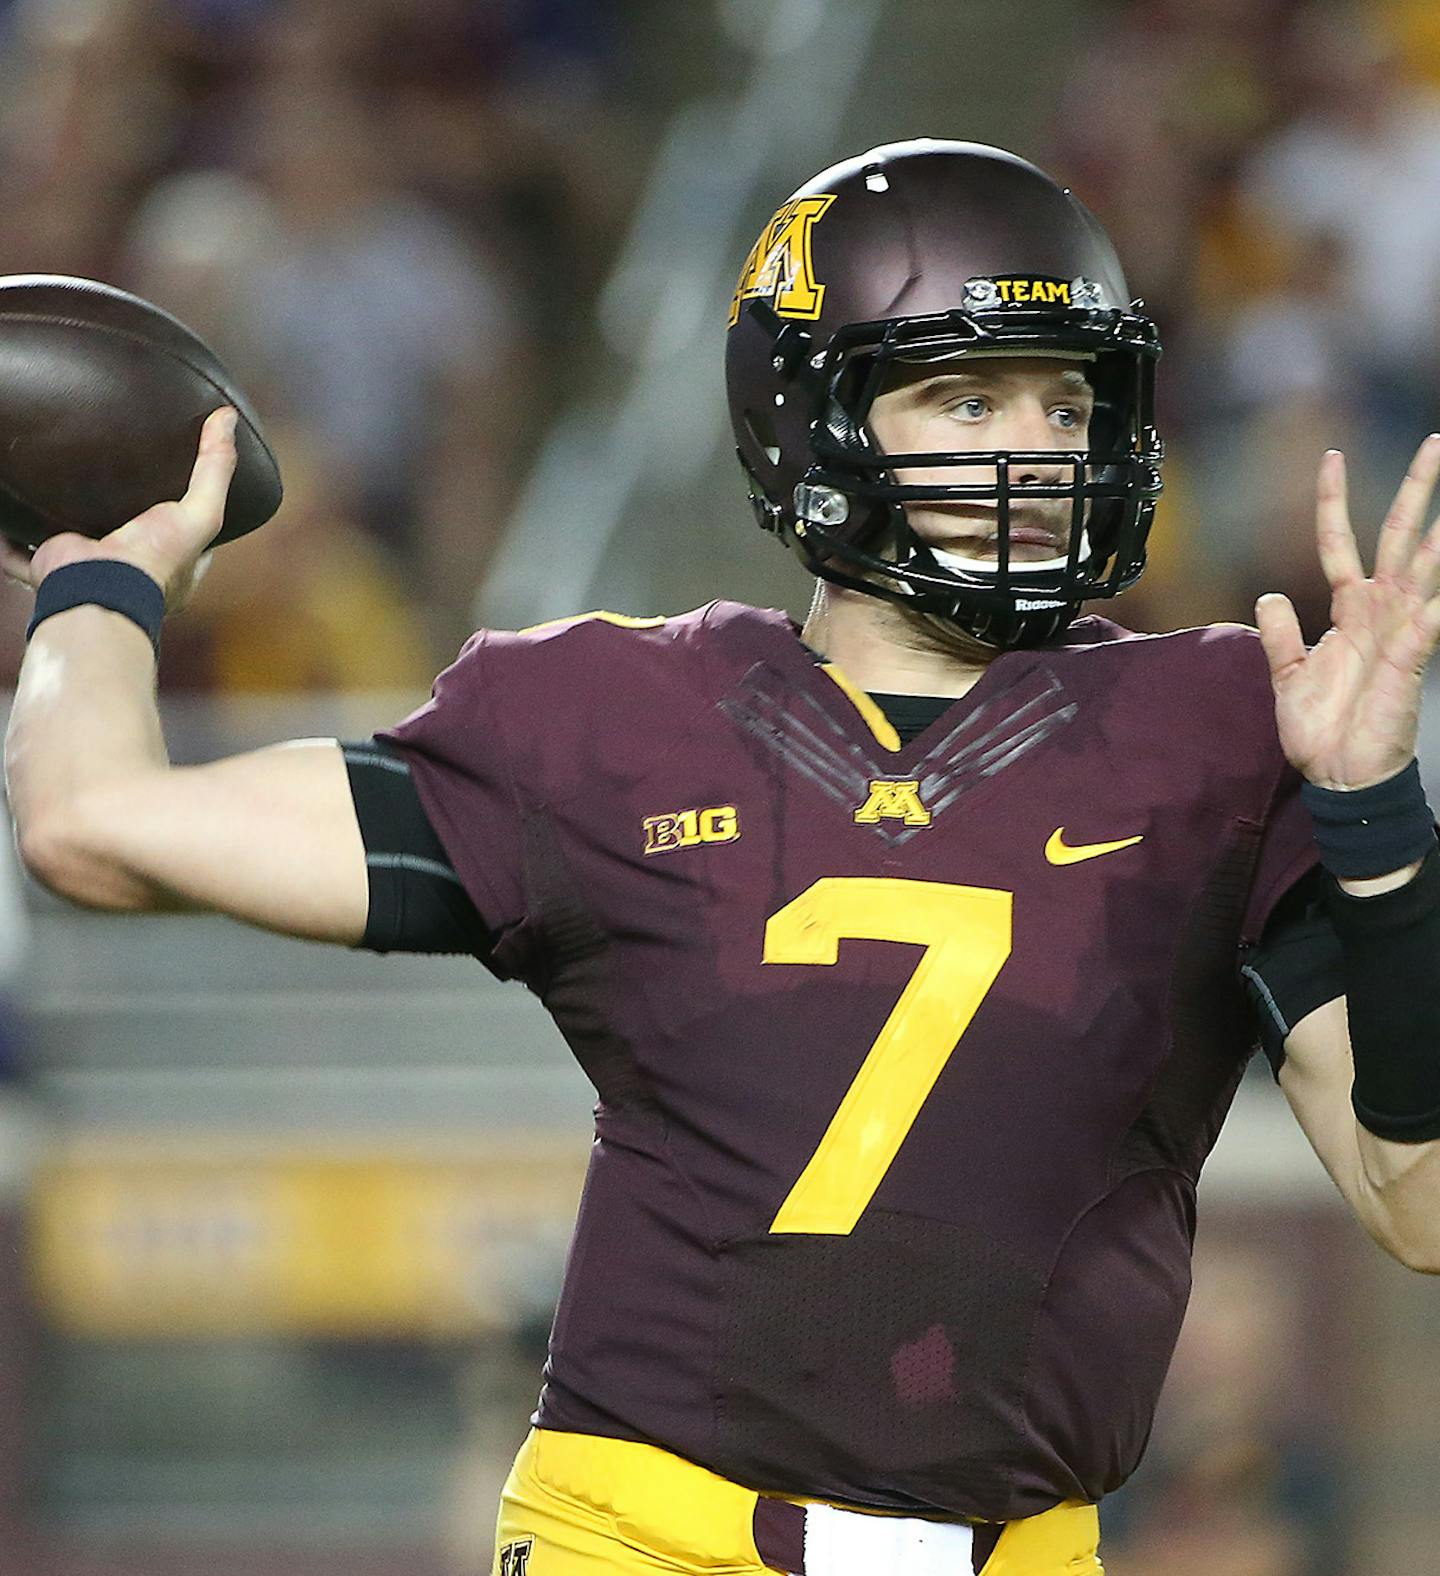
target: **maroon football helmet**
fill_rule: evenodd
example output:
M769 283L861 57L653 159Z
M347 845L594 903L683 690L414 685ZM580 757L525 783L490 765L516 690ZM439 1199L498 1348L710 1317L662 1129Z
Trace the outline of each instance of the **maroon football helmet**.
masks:
M980 144L926 140L886 145L832 167L801 187L772 218L747 259L732 304L725 365L732 424L759 523L791 543L814 574L952 621L988 645L1036 645L1064 629L1085 599L1114 596L1138 579L1160 484L1162 445L1153 423L1153 373L1160 350L1155 324L1132 302L1111 242L1085 206L1032 163ZM997 354L1074 357L1093 387L1096 401L1087 449L884 454L867 429L868 411L892 364ZM976 501L996 509L996 560L970 560L926 546L907 521L906 501ZM1072 523L1064 556L1044 562L1010 562L1010 512L1016 500L1069 499ZM892 473L903 465L942 471L953 480L900 485ZM1051 481L1011 479L1014 469L1042 465Z

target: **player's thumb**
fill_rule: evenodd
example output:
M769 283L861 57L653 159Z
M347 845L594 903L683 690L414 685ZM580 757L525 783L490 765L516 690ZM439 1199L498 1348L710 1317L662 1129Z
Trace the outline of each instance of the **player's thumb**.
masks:
M1305 659L1306 649L1298 617L1290 600L1281 593L1267 593L1258 599L1255 610L1256 623L1273 682L1280 682Z
M224 406L209 414L202 428L197 453L186 492L179 501L179 509L197 533L204 533L198 545L205 547L222 528L228 490L237 465L237 450L235 440L237 413L233 406Z

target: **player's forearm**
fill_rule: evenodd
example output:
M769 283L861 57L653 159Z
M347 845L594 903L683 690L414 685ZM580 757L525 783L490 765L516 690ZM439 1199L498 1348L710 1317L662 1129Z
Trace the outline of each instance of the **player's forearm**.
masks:
M81 606L47 619L37 630L21 667L5 747L6 783L22 856L38 878L80 901L125 908L143 901L143 887L112 866L90 812L96 794L127 782L143 794L145 780L167 770L168 762L155 699L155 657L147 634L126 617L96 606Z
M1440 1275L1440 1140L1411 1144L1399 1143L1380 1138L1356 1122L1357 1148L1370 1206L1368 1225L1375 1238L1398 1260L1414 1270Z

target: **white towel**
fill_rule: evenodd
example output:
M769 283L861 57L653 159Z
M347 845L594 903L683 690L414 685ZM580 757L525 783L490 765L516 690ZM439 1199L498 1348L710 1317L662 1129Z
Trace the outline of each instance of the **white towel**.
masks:
M926 1576L972 1576L973 1533L971 1527L910 1518L866 1514L813 1503L805 1508L804 1547L806 1576Z

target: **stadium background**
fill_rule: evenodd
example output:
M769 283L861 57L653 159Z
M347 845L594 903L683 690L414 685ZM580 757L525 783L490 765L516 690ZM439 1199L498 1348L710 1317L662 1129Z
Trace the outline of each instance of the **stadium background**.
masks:
M597 605L643 614L726 595L801 608L805 579L750 523L724 424L719 351L733 275L775 199L823 163L881 140L927 133L1006 143L1067 178L1104 219L1164 333L1163 422L1172 453L1150 576L1119 612L1139 628L1248 615L1257 589L1289 590L1315 632L1324 611L1309 538L1313 464L1326 445L1351 452L1363 522L1374 520L1411 447L1440 417L1440 14L1432 0L1351 6L1271 0L52 0L0 0L0 271L98 276L160 301L211 339L265 413L289 483L281 518L220 555L196 605L167 632L161 674L171 752L182 762L298 734L359 735L406 712L474 621L516 625ZM0 1576L467 1576L487 1570L494 1495L526 1420L588 1142L588 1091L533 1002L464 962L363 956L283 942L208 919L113 920L69 910L0 866ZM1252 1070L1203 1187L1196 1294L1146 1465L1104 1515L1111 1576L1388 1576L1440 1570L1440 1290L1386 1260L1344 1214L1262 1065ZM28 600L9 586L0 600L0 678L14 679ZM1429 782L1440 787L1440 696L1424 744Z

